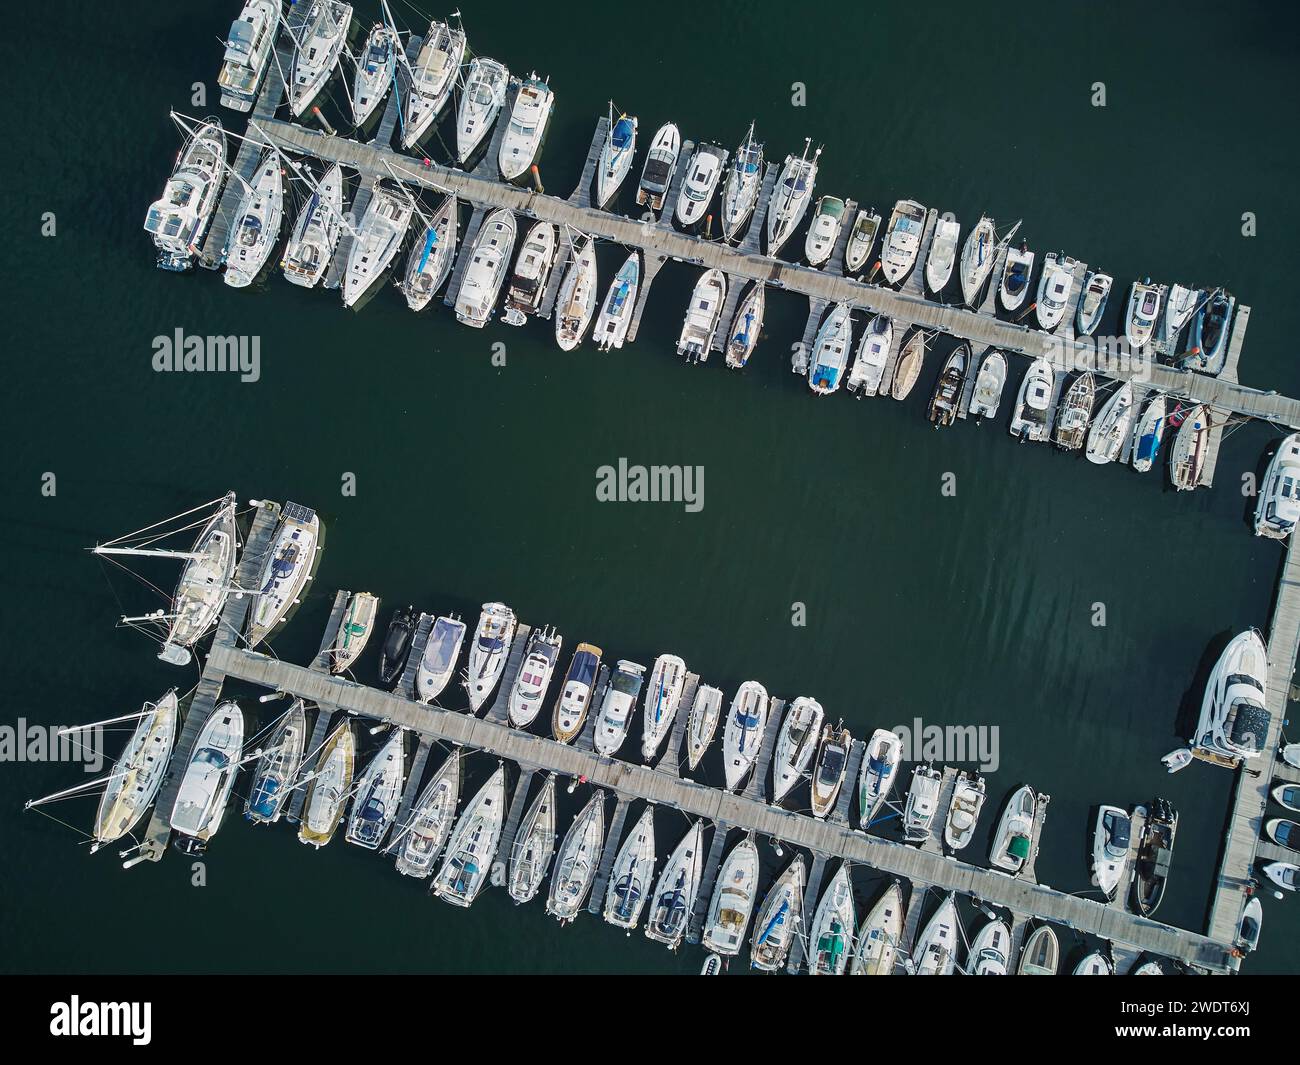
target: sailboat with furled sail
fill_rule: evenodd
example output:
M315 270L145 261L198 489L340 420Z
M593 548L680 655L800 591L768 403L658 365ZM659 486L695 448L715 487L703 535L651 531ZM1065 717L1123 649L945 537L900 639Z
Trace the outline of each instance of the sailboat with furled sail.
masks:
M406 825L398 827L390 850L395 848L397 853L396 868L402 874L422 879L430 876L435 862L452 829L459 795L461 756L459 750L453 750L435 776L418 799Z
M296 698L282 717L272 734L270 742L263 751L255 769L252 786L244 807L245 818L256 823L273 823L279 820L300 768L306 740L306 716L304 702L301 698Z
M466 47L466 36L462 28L453 28L447 23L433 20L415 60L408 70L410 84L404 104L402 143L404 149L411 149L426 135L452 95Z
M188 271L200 250L226 176L226 134L219 119L212 118L191 131L175 162L174 167L160 198L152 203L147 212L144 228L153 238L159 253L157 264L160 268L175 272Z
M668 860L655 887L652 908L645 931L647 937L662 943L673 951L679 946L685 934L688 919L694 908L700 880L702 861L702 821L696 820Z
M395 820L405 781L405 731L398 727L391 734L381 750L374 756L358 782L345 837L347 842L373 850L378 848Z
M557 343L562 350L571 351L580 344L593 315L597 296L596 246L594 238L580 234L573 244L573 257L563 279L556 305L555 335Z
M604 831L604 791L597 790L570 827L558 851L546 911L563 924L572 922L585 902L595 877L602 850Z
M760 971L775 972L784 966L791 947L796 937L802 933L803 900L806 877L804 858L798 855L772 885L759 909L754 922L751 944L751 967Z
M276 626L285 620L290 609L297 602L311 577L316 555L320 548L321 523L313 509L286 501L271 549L267 552L257 591L257 598L250 613L246 632L247 646L252 649L265 639Z
M647 762L655 756L675 721L685 682L686 668L684 661L676 655L663 654L656 659L646 692L643 731L642 754Z
M454 195L448 195L438 209L428 220L420 237L412 248L401 289L411 310L418 312L426 307L449 277L454 261L458 238L458 202Z
M756 346L762 327L765 308L765 284L760 280L753 283L749 291L740 302L732 323L726 348L726 364L729 368L740 369L746 365Z
M505 769L502 763L469 803L456 826L441 867L432 886L432 893L457 907L469 908L486 882L499 842L505 810Z
M640 276L639 253L634 249L619 270L610 286L593 330L593 337L599 350L604 351L622 347L630 325L636 302Z
M637 925L651 886L655 860L654 807L651 803L642 813L617 855L610 876L604 906L604 918L607 923L630 931Z
M414 210L414 202L401 186L391 187L376 178L369 203L350 247L342 287L342 297L345 308L358 306L392 264L404 241Z
M318 96L330 78L338 61L350 28L352 13L352 5L334 0L316 0L309 12L307 23L297 44L289 84L289 101L292 114L295 118L301 117Z
M313 193L296 220L281 260L281 268L287 280L302 287L313 288L323 277L334 255L343 226L344 181L340 164L334 164L313 188ZM299 177L306 173L299 169Z
M797 227L805 214L814 189L821 149L817 149L809 160L808 153L812 140L807 138L802 156L797 158L791 154L787 156L775 190L772 195L767 215L767 255L775 257Z
M509 868L507 888L512 900L518 904L527 903L536 896L548 871L555 847L556 829L556 778L554 773L549 773L541 790L525 815L513 842Z
M298 835L299 841L319 849L330 842L344 814L344 805L351 789L355 763L356 740L350 721L344 720L328 738L317 757L316 768L310 777L304 800Z
M733 156L724 179L722 225L725 239L731 243L741 237L755 209L761 188L764 159L764 145L754 139L755 124L751 122L748 132Z
M687 724L687 739L688 765L692 771L697 768L705 752L713 740L722 711L723 693L718 688L707 685L700 685L696 691Z

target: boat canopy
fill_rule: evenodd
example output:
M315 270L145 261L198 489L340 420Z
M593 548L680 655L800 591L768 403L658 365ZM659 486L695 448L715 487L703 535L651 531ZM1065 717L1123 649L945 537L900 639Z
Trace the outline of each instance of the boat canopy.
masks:
M1030 852L1030 841L1028 836L1021 835L1017 835L1012 838L1008 847L1008 851L1009 855L1022 861L1028 859Z

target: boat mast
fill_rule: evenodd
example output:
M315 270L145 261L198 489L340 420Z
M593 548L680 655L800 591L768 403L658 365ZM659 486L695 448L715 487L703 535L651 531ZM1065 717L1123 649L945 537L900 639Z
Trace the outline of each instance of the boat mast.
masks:
M281 150L264 130L257 124L256 120L250 120L250 128L255 129L265 140L266 146L274 152L282 163L286 164L294 173L298 177L304 181L320 199L321 203L328 209L330 208L321 192L320 187L311 176L309 170L301 167ZM337 216L342 224L355 239L359 238L359 233L350 223L345 212L339 212ZM340 165L340 175L342 170Z

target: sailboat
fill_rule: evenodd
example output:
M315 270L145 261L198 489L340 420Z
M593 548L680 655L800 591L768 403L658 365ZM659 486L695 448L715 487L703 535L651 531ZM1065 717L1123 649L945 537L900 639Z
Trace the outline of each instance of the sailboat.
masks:
M343 226L344 182L341 166L335 163L324 175L300 213L291 232L281 263L282 270L287 280L302 287L313 288L322 279L334 255Z
M611 283L592 333L599 351L607 351L613 348L622 348L634 311L639 283L639 253L633 249Z
M418 702L430 703L437 699L446 688L455 670L467 629L466 625L459 618L440 616L435 621L427 637L416 673L414 690Z
M377 178L364 215L351 243L342 286L342 299L345 307L356 307L386 273L396 257L405 238L414 210L414 202L403 190L390 188Z
M595 877L602 850L604 834L604 791L596 790L587 804L574 820L558 851L545 911L563 924L573 921L585 902Z
M968 235L963 249L961 261L961 284L965 306L974 308L994 265L997 253L997 242L993 219L983 215Z
M904 342L895 365L890 387L890 391L893 398L900 401L905 399L910 393L919 377L926 352L927 342L927 335L924 330L916 329Z
M457 113L456 146L457 159L463 167L478 149L488 131L497 119L506 98L511 73L504 64L484 56L475 56L471 62Z
M1167 401L1164 393L1157 393L1148 402L1144 411L1135 423L1131 461L1134 469L1140 472L1147 472L1152 468L1158 455L1168 421L1167 416Z
M220 827L242 758L244 737L244 716L238 704L227 699L215 707L201 726L181 777L169 822L170 828L181 836L176 845L186 854L197 855L204 853L207 844Z
M535 629L530 635L523 661L510 695L508 710L510 723L517 728L525 728L535 719L541 708L557 662L562 645L562 637L552 629Z
M1179 338L1184 327L1188 324L1200 303L1202 294L1200 290L1174 283L1168 290L1161 328L1161 339L1164 350L1170 355L1177 354Z
M725 957L735 956L740 952L747 926L754 906L759 872L759 855L752 837L745 837L725 858L717 874L715 890L704 920L704 930L701 941L703 947Z
M605 208L614 197L630 170L635 153L638 123L636 117L621 112L617 121L613 117L613 105L611 100L609 107L609 126L605 142L602 149L597 172L595 206Z
M495 689L500 680L515 635L517 620L514 611L504 604L494 602L483 605L474 640L470 648L467 684L471 713L477 713Z
M686 677L686 665L680 657L670 654L662 654L655 660L645 698L643 724L642 757L647 762L654 758L671 730L677 715Z
M728 166L723 189L722 227L725 240L735 242L741 238L756 207L762 184L764 161L764 145L754 139L755 125L753 121Z
M457 321L475 328L483 328L491 318L506 275L517 234L517 224L513 212L507 208L498 208L485 218L476 236L470 252L469 265L465 270L455 301L455 310Z
M721 716L723 693L717 688L707 685L700 685L696 691L687 724L687 738L688 766L693 771L697 768L705 752L711 743Z
M670 122L660 127L651 143L638 187L636 201L639 206L648 206L651 211L660 211L670 186L680 152L681 140L678 127Z
M289 103L293 117L300 118L315 100L331 76L340 56L351 24L352 8L350 4L332 0L314 0L305 29L297 43L289 85Z
M454 195L448 195L430 219L412 248L401 287L409 308L418 312L426 307L448 278L453 268L458 240L458 201Z
M751 968L773 973L785 966L789 951L796 937L802 933L803 898L806 880L805 862L802 856L797 856L771 886L756 915L751 943Z
M1096 393L1096 381L1093 372L1085 371L1076 378L1065 391L1055 423L1054 432L1054 443L1065 450L1079 450L1088 438L1088 428L1092 418L1092 411Z
M542 789L527 811L514 839L511 854L507 887L511 898L519 905L532 901L540 889L554 854L556 834L556 778L554 773L549 773L543 783Z
M345 835L346 841L373 850L378 848L395 820L405 781L405 730L396 728L359 778L355 791L348 825Z
M396 32L385 23L376 23L371 30L356 65L351 101L354 121L358 127L363 126L370 118L393 83L401 43Z
M984 925L976 934L970 945L967 971L972 975L1007 975L1008 971L1011 937L1010 931L1005 922L1001 920L993 920Z
M509 285L502 319L507 325L522 326L529 316L539 312L559 249L558 229L552 223L539 221L530 228L519 251Z
M1117 460L1124 443L1130 438L1135 414L1132 382L1126 381L1120 386L1103 406L1094 420L1088 435L1086 458L1094 464L1106 464Z
M808 964L810 975L843 975L852 953L853 935L856 922L852 887L847 862L843 862L822 895L809 931Z
M314 510L292 502L285 502L279 523L260 576L256 600L249 614L246 636L247 646L251 650L264 640L277 625L284 621L291 607L298 601L311 577L317 553L320 549L320 522Z
M619 660L609 680L596 723L594 739L594 747L598 754L609 756L617 752L626 737L630 717L642 689L645 667L637 663L626 660Z
M573 243L573 256L562 281L555 307L555 332L557 345L564 351L572 351L580 344L593 315L597 297L596 241L590 236L580 235Z
M892 348L894 329L891 319L878 313L868 323L861 340L845 388L859 397L877 395L886 365Z
M159 253L157 264L160 268L176 272L187 271L199 252L216 206L226 173L226 136L220 120L213 118L200 125L187 140L178 154L173 170L159 199L150 204L143 227L153 238Z
M443 861L431 887L433 894L458 907L469 908L486 881L497 850L504 816L505 770L503 763L469 802L461 816L449 841Z
M226 37L223 59L217 81L222 105L246 113L252 109L269 66L270 53L274 45L279 27L280 0L246 0L239 15L231 25Z
M878 810L888 798L902 762L902 742L894 732L877 728L867 742L859 774L858 787L860 824L864 830L870 827Z
M755 763L767 724L770 702L766 689L758 681L746 681L740 686L728 712L724 734L724 757L726 789L734 792L749 774Z
M241 288L250 285L268 261L279 236L283 217L283 180L279 155L273 150L268 150L259 165L252 184L248 185L236 213L236 220L230 234L225 252L226 269L223 280L230 287Z
M453 28L448 23L432 20L414 64L409 67L409 85L404 105L401 142L404 149L411 149L428 133L453 93L466 46L466 37L462 28Z
M1197 405L1185 417L1175 437L1169 465L1170 480L1176 490L1191 490L1199 485L1208 452L1210 431L1212 425L1209 408L1204 405Z
M955 895L950 893L943 901L923 930L914 947L913 954L916 975L951 975L954 971L959 940Z
M245 818L256 823L273 823L281 817L285 801L291 792L301 766L306 740L306 718L304 700L296 698L276 727L256 766L251 787L244 808Z
M652 906L645 929L646 937L662 943L674 951L683 939L690 914L693 910L701 876L703 822L696 820L668 859L656 883L652 899Z
M778 805L806 773L813 759L821 734L824 712L820 703L814 699L801 696L793 700L786 714L777 737L772 765L773 783L772 803Z
M452 830L459 793L461 756L459 750L453 750L417 800L406 825L398 825L391 848L397 852L396 867L399 873L421 879L429 877L433 870L433 865Z
M858 932L857 943L850 970L853 975L891 975L903 931L903 910L901 889L897 882L890 884L868 913Z
M841 725L833 726L828 723L823 728L811 778L811 804L813 816L822 820L835 808L847 770L847 761L852 740L849 732Z
M351 790L355 761L355 737L350 721L344 720L327 739L317 757L316 768L307 780L308 785L304 800L298 835L300 841L319 849L330 842L344 814L344 804Z
M554 104L554 94L546 80L540 79L535 71L525 79L519 88L506 132L499 149L498 162L502 177L508 181L515 181L528 172L541 148Z
M651 886L655 861L654 806L648 805L632 829L619 851L611 870L604 906L604 920L610 924L630 931L637 925Z
M775 189L771 197L766 218L767 229L766 254L774 258L800 223L810 202L815 184L821 148L817 149L810 160L808 153L811 143L811 138L805 140L805 146L801 157L787 155Z
M765 308L765 286L762 281L755 281L740 303L730 328L725 358L727 367L740 370L746 365L756 346L762 327Z

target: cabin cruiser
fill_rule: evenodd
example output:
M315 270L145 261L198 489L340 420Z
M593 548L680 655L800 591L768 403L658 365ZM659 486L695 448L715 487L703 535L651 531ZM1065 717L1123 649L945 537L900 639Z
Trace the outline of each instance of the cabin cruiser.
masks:
M726 277L720 269L709 269L697 280L683 323L676 350L693 362L706 362L713 337L718 327L726 295Z
M593 315L597 297L596 247L594 238L583 236L573 246L573 257L563 278L555 306L555 331L557 343L562 350L571 351L580 344Z
M852 954L853 936L856 920L852 887L847 863L843 862L822 896L809 931L808 964L810 975L842 975Z
M874 396L878 394L881 380L892 348L894 328L892 321L884 315L877 314L869 322L860 341L846 384L847 390L859 396Z
M594 744L597 753L608 756L614 754L622 744L626 736L630 717L641 691L644 681L645 666L626 660L619 660L610 678L596 724Z
M176 738L178 701L174 688L164 694L155 704L145 703L132 734L114 765L99 802L94 825L92 851L126 836L137 825L153 802L164 777Z
M1262 925L1262 905L1260 899L1256 896L1248 899L1243 907L1238 930L1238 942L1241 950L1246 953L1253 952L1258 946Z
M960 938L954 894L950 893L942 902L923 930L914 947L913 954L916 975L953 975Z
M1161 329L1161 341L1166 352L1171 355L1176 354L1178 350L1178 341L1183 329L1190 321L1200 303L1202 294L1200 290L1191 288L1175 283L1168 290Z
M400 728L395 728L382 748L372 759L357 783L349 821L345 836L346 841L373 850L378 849L395 819L405 783L405 732Z
M772 765L773 782L772 803L778 805L807 772L818 746L824 717L823 707L814 699L802 696L793 700L786 714L777 737Z
M821 197L805 240L805 252L808 263L813 266L821 266L829 260L839 236L843 225L845 208L844 201L837 197L827 195Z
M931 292L939 294L948 283L956 262L960 228L958 221L946 218L939 218L936 223L925 266L926 281Z
M1076 328L1079 336L1089 336L1094 333L1105 311L1114 279L1109 275L1101 272L1089 271L1086 276L1083 291L1076 315Z
M751 942L751 967L760 971L775 972L783 968L795 938L802 934L802 914L806 875L804 858L798 855L771 886L755 917Z
M255 601L250 611L246 635L247 648L251 650L264 640L275 627L284 620L288 611L298 600L311 576L318 547L320 523L314 510L287 501L260 576Z
M1271 794L1275 802L1287 809L1294 812L1300 812L1300 785L1292 784L1279 784L1273 788Z
M509 698L509 721L515 728L526 728L536 717L541 708L558 660L562 644L562 637L552 629L535 629L530 635L521 666Z
M890 284L898 284L916 265L926 218L926 209L916 201L900 200L895 205L885 234L882 249L881 266L886 281Z
M1000 295L1003 307L1008 311L1014 312L1022 306L1028 293L1036 254L1028 250L1027 244L1022 243L1020 247L1008 250L1004 265L1000 286Z
M500 679L516 630L517 620L513 610L501 603L487 603L482 607L475 638L470 648L467 684L471 713L477 713L495 689Z
M754 140L754 124L752 121L748 131L729 164L723 186L722 228L724 237L727 241L733 242L739 240L756 207L762 184L764 164L764 145Z
M654 805L647 805L617 854L610 873L604 906L604 920L610 924L630 931L637 925L652 883L655 858Z
M1267 864L1263 867L1263 871L1270 881L1282 889L1294 892L1300 889L1300 865L1287 862L1275 861Z
M245 818L256 823L273 823L280 818L284 803L291 791L301 766L306 740L306 715L303 699L296 698L271 734L270 741L263 750L255 770L251 787L244 808Z
M1257 502L1254 523L1255 535L1283 539L1289 536L1300 514L1300 433L1293 433L1283 439L1268 466Z
M1160 314L1165 289L1163 285L1152 284L1149 278L1142 282L1134 282L1131 288L1126 317L1125 330L1126 338L1131 348L1139 349L1147 345L1152 339Z
M812 158L807 157L811 142L808 138L801 158L787 155L769 203L766 219L766 254L775 257L802 220L811 198L815 183L821 149L817 149Z
M1236 301L1220 288L1210 293L1197 313L1192 326L1191 336L1193 349L1196 354L1194 362L1197 368L1207 373L1218 374L1224 367L1229 325Z
M1008 369L1006 357L1002 352L994 349L984 357L977 375L969 406L969 414L978 419L996 417L1006 382Z
M511 73L504 64L488 57L478 56L471 61L464 90L460 99L457 116L456 149L458 162L464 166L480 147L486 134L496 120L505 101Z
M487 880L498 846L505 809L505 769L502 763L467 805L457 824L447 847L443 862L432 884L432 893L450 903L463 908L470 907Z
M949 355L939 377L929 406L928 417L935 428L950 427L956 419L960 409L962 394L971 353L968 342L962 342Z
M861 826L864 830L870 827L878 810L887 801L902 760L902 742L894 732L877 728L867 742L861 765L858 782L859 816Z
M811 805L814 818L824 819L834 808L840 793L847 770L847 761L852 740L848 730L841 726L832 726L828 723L823 728L811 779Z
M282 270L286 279L300 287L313 288L322 279L334 255L343 224L343 196L344 180L340 164L334 164L325 174L297 218L281 261Z
M1148 918L1155 912L1162 900L1171 866L1173 849L1179 815L1167 800L1157 798L1147 810L1137 851L1134 892L1139 912Z
M160 198L150 205L144 224L145 231L151 234L159 251L158 264L160 268L179 272L189 269L207 231L226 173L226 143L225 132L220 122L214 119L199 126L180 151L174 167Z
M319 752L314 772L309 776L298 832L299 841L319 849L330 842L344 814L344 804L351 791L355 761L355 737L349 720L345 720L331 734Z
M611 284L596 321L593 334L598 350L607 351L613 348L621 349L631 322L636 303L640 272L638 251L633 250L619 270Z
M292 117L297 118L302 116L317 97L331 76L340 56L351 24L352 8L350 4L331 0L315 0L308 15L306 24L297 43L289 85L289 100Z
M659 942L674 950L680 945L686 931L686 926L694 907L701 874L702 856L702 821L695 821L668 859L655 886L651 909L645 930L646 937Z
M685 663L680 657L670 654L661 654L655 661L645 696L642 749L643 759L647 762L654 758L663 742L671 730L678 712L687 672Z
M958 773L944 828L944 842L952 852L963 849L971 841L986 796L986 783L984 778L963 771Z
M1085 956L1076 966L1073 971L1073 975L1114 975L1112 967L1107 958L1100 951L1094 951Z
M648 206L653 211L660 211L670 187L680 151L681 143L680 133L676 125L670 122L660 127L652 142L643 168L636 199L637 205Z
M1091 421L1096 389L1095 376L1086 370L1078 376L1065 391L1054 429L1054 442L1064 450L1079 450L1088 438L1088 428Z
M864 209L859 209L856 216L845 251L845 272L850 275L858 273L866 264L873 249L881 224L880 214Z
M967 307L974 307L995 264L997 244L993 219L983 216L969 234L963 248L961 263L961 283L964 301Z
M1054 331L1066 315L1074 284L1073 276L1077 264L1075 259L1052 252L1046 254L1038 291L1036 316L1041 328L1047 331Z
M705 752L711 743L721 716L723 693L717 688L707 685L702 685L697 688L687 723L687 740L688 766L693 771L697 768Z
M1021 975L1057 975L1060 957L1059 942L1054 931L1047 925L1042 925L1030 935L1022 951L1017 973Z
M393 845L397 852L396 868L399 873L421 879L427 878L432 874L434 865L452 829L459 795L461 755L453 749L437 773L418 798L407 824L400 826Z
M967 971L972 975L1007 975L1008 971L1011 935L1006 923L1000 920L993 920L982 927L971 942L968 956Z
M395 259L405 238L414 210L414 203L404 191L391 189L377 180L370 201L350 247L342 291L344 307L356 307L365 295L371 291Z
M1098 465L1116 461L1125 442L1130 438L1135 415L1132 382L1125 381L1114 393L1101 408L1092 425L1088 435L1086 454L1087 460Z
M228 286L240 288L249 286L265 266L279 237L283 216L283 199L284 187L279 156L275 150L268 150L260 163L252 184L247 187L236 213L236 220L226 247L224 281Z
M467 629L465 623L458 618L441 616L435 621L427 637L415 677L415 697L421 703L432 703L445 691L455 671Z
M746 365L759 339L765 310L765 285L761 280L754 282L748 292L740 302L730 329L725 358L728 368L741 369Z
M384 23L378 23L371 29L356 67L351 101L354 120L357 126L363 126L373 114L377 106L393 83L398 53L402 46L396 33Z
M742 946L746 929L755 903L759 872L759 857L757 848L752 838L747 837L734 847L724 860L717 874L713 896L705 917L701 943L704 948L726 957L738 956Z
M541 147L554 103L554 94L547 82L540 79L534 71L520 86L499 153L499 166L503 177L508 181L514 181L523 176L534 163Z
M630 170L635 153L638 123L636 117L621 113L617 121L613 120L611 103L609 130L600 156L596 187L597 193L595 203L600 208L606 207L616 194Z
M1025 373L1009 426L1010 434L1021 439L1036 442L1046 440L1048 433L1048 418L1055 382L1055 370L1046 360L1041 358L1034 361Z
M425 308L447 280L453 268L458 240L458 201L450 194L429 220L420 239L413 246L401 287L409 308L417 312Z
M506 208L498 208L485 218L475 239L456 299L455 309L457 321L481 329L490 320L509 266L510 258L517 232L516 222L513 212Z
M241 763L245 731L243 713L237 703L228 699L215 707L200 728L181 778L169 822L170 828L182 836L175 845L186 854L200 855L219 828Z
M594 880L601 854L604 835L604 791L596 790L586 806L577 816L566 834L557 854L545 911L563 924L573 921L586 900Z
M1212 426L1209 409L1204 405L1197 405L1184 417L1175 437L1169 465L1170 482L1176 490L1191 490L1199 485L1208 452L1210 433Z
M279 25L280 0L246 0L238 17L231 25L226 37L222 66L217 81L222 105L241 112L249 112L253 106L268 68L270 54L275 42Z
M993 867L1015 875L1020 873L1033 854L1034 828L1037 811L1037 797L1031 786L1025 785L1014 792L1008 802L996 831L990 854L990 862Z
M684 228L693 227L702 220L716 190L721 174L722 158L704 145L695 150L688 165L686 178L682 185L675 208L676 221Z
M938 804L943 774L928 764L915 767L910 788L906 800L903 813L903 829L906 842L920 844L928 840L931 836Z
M837 304L822 323L816 335L808 378L809 387L817 395L829 395L839 388L848 359L852 338L851 307L847 304Z
M854 975L891 975L903 931L903 908L901 890L896 882L889 885L882 896L867 914L859 930L850 972Z
M909 395L919 377L926 352L927 336L924 330L917 329L904 342L895 366L890 386L890 392L894 399L901 401Z
M735 792L751 770L757 757L767 723L769 708L769 697L765 688L757 681L746 681L740 686L728 712L724 734L724 750L726 789Z
M435 20L430 25L415 61L409 68L409 84L404 105L401 145L403 149L411 149L429 132L454 90L466 47L466 37L463 30Z
M1300 851L1300 825L1292 821L1280 818L1271 818L1265 824L1265 833L1276 845L1295 851Z
M563 743L570 743L578 735L587 716L603 652L598 646L581 642L576 649L565 678L560 696L555 705L552 724L554 738Z
M390 621L381 650L378 672L380 683L385 686L390 686L397 681L401 674L410 650L415 624L412 607L407 607L396 610Z
M1128 872L1131 829L1131 817L1124 809L1109 805L1101 805L1093 835L1092 854L1093 880L1107 899L1113 899L1119 886L1125 879Z
M554 854L556 834L556 778L553 772L548 774L538 795L524 816L512 845L507 888L511 899L517 904L527 903L535 897L542 885Z
M1140 418L1136 420L1131 457L1131 463L1137 472L1146 472L1151 469L1158 455L1167 422L1167 402L1163 393L1157 393L1149 401Z
M507 293L503 319L506 324L517 326L525 324L527 315L537 314L545 295L546 287L556 260L559 246L559 238L556 226L550 222L538 221L529 229L517 258Z

